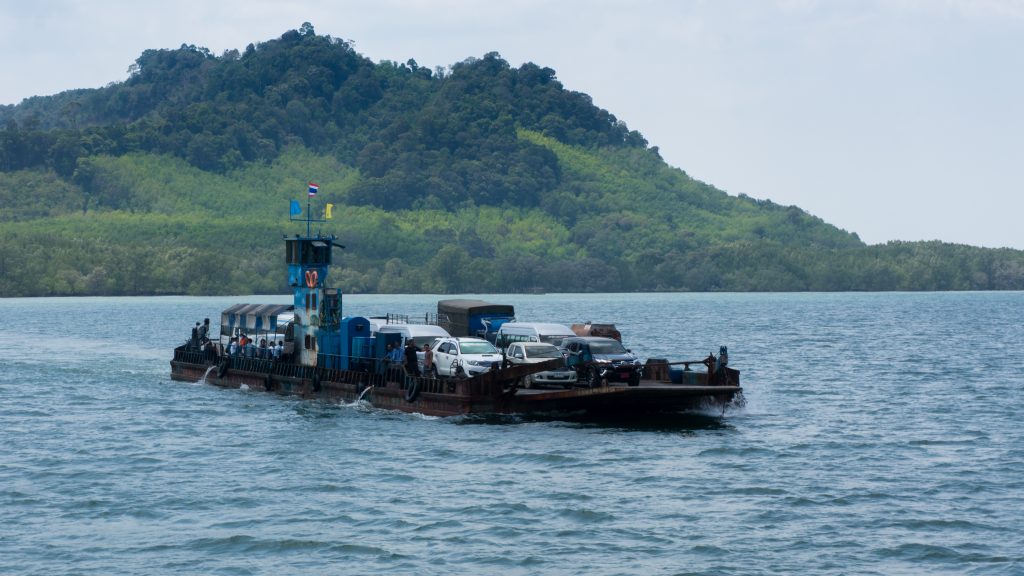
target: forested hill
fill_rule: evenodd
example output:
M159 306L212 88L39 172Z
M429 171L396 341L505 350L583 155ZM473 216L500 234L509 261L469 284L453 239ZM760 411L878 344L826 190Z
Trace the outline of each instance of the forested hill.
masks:
M563 88L553 70L529 63L514 69L495 52L432 71L410 61L373 63L340 39L318 35L306 24L275 39L217 55L197 46L145 51L130 68L129 79L100 89L76 90L0 107L0 296L32 295L273 293L286 291L281 235L299 230L287 220L289 199L304 199L307 180L321 184L315 210L333 202L335 218L321 228L348 246L332 276L333 283L348 291L413 292L526 291L1024 289L1024 251L985 249L931 242L871 246L799 209L727 194L665 164L644 138L583 94Z

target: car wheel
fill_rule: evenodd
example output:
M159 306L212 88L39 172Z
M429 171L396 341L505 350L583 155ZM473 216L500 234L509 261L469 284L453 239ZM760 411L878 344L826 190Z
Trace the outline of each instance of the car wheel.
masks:
M596 388L600 386L601 382L601 378L596 368L590 368L589 372L588 370L587 383L589 388Z
M533 377L528 375L521 378L521 385L525 388L531 388L533 383L532 378Z

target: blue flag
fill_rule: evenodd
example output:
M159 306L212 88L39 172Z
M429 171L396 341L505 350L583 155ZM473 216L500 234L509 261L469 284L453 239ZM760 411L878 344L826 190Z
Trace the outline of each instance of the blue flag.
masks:
M290 215L301 215L301 206L298 200L290 200Z

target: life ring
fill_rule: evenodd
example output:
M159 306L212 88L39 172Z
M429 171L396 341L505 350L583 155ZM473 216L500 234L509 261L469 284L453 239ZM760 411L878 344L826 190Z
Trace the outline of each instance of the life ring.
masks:
M224 358L218 366L217 370L217 374L218 378L223 378L227 372L229 367L229 358Z
M419 378L413 377L409 377L410 383L407 388L405 394L405 400L410 403L415 402L419 395L421 390L421 384Z

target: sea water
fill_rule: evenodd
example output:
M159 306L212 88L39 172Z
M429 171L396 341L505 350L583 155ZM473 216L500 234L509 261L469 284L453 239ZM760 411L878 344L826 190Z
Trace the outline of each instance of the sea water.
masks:
M727 344L731 365L742 371L746 405L725 411L622 422L595 422L516 417L432 418L373 409L364 403L338 405L169 380L170 355L204 316L219 324L219 311L239 301L288 302L288 297L0 299L0 573L5 574L969 574L1024 574L1024 294L1018 293L676 294L490 295L488 301L514 304L520 321L614 322L641 358L699 359ZM438 296L344 296L345 315L420 314L435 310Z

